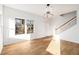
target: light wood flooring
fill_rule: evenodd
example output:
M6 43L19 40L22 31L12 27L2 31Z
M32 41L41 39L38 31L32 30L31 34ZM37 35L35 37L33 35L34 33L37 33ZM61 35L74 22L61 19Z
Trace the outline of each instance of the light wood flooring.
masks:
M35 40L25 41L13 44L4 46L3 48L2 55L51 55L51 53L47 52L46 49L48 46L51 40L51 37L46 37L48 38L43 38Z
M79 55L79 43L69 42L70 41L61 40L61 45L60 43L61 47L61 55Z

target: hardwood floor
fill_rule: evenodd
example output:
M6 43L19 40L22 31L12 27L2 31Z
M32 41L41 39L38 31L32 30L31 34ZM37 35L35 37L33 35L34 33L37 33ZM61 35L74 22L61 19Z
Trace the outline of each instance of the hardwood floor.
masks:
M61 48L60 46L61 51L61 55L79 55L79 43L69 42L70 41L61 40Z
M47 37L49 38L44 38L36 40L33 40L21 42L14 44L8 45L3 47L2 55L51 55L51 53L47 52L46 49L48 46L51 40L51 37Z

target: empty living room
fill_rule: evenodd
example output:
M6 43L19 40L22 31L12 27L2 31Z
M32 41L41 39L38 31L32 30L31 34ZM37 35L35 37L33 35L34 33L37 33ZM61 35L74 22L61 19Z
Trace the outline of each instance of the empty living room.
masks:
M78 31L79 27L79 4L0 4L0 54L3 55L79 55L79 29Z

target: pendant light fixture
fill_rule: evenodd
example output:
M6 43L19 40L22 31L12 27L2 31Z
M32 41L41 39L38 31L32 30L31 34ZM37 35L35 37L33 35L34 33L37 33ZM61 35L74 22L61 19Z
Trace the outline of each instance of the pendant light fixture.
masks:
M53 16L52 12L52 8L51 4L47 4L46 6L45 17L47 18L51 18Z

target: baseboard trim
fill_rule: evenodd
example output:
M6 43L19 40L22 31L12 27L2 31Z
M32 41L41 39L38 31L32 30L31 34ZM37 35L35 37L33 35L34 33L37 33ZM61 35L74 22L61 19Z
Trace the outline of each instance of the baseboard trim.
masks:
M50 36L40 37L42 38L31 39L34 40L44 39L53 37L51 34Z
M62 40L65 41L73 43L78 44L79 44L79 42L77 41L73 41L69 40L61 39L62 42Z

